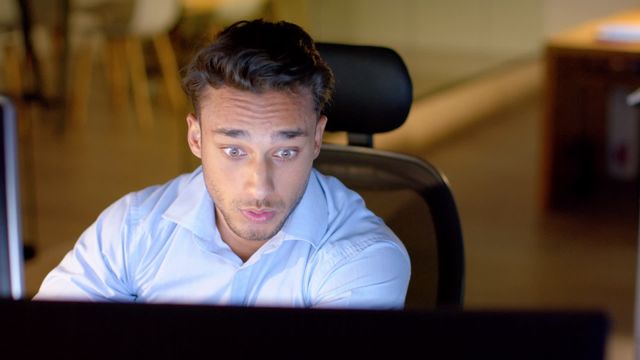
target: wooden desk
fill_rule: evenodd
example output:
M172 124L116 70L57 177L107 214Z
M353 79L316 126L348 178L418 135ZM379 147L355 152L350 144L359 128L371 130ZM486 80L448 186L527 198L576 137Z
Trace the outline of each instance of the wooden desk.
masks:
M615 187L616 183L607 175L606 164L607 99L613 87L624 86L632 90L640 86L640 43L605 43L597 39L598 30L603 24L617 23L627 23L640 24L640 8L591 22L552 37L546 44L546 86L542 181L542 207L546 210L571 204L589 197L595 193ZM636 197L630 196L630 201L637 201Z

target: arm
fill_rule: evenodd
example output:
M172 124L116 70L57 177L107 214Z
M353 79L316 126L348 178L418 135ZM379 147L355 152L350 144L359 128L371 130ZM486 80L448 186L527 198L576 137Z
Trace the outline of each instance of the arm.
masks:
M332 265L327 273L318 281L316 286L312 286L312 307L387 309L402 309L408 287L411 269L408 255L404 249L391 242L377 242Z
M47 275L34 299L39 300L70 300L93 301L135 301L135 295L131 293L128 285L127 266L124 253L130 227L127 222L130 205L130 197L125 197L106 209L90 227L82 234L72 250L65 256L61 263Z

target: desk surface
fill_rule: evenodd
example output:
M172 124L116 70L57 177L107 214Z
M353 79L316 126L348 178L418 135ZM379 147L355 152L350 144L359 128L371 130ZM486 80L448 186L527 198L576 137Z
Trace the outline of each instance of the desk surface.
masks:
M589 50L604 51L627 52L640 53L640 42L629 43L617 42L606 42L598 39L598 33L600 28L605 25L636 25L640 26L640 9L634 9L595 20L585 23L579 26L557 34L548 39L547 46L552 48L556 48L576 50Z

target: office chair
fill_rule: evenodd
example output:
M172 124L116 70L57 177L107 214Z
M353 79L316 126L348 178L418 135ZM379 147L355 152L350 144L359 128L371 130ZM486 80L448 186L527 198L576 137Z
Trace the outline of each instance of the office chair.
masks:
M327 110L328 121L326 132L347 132L349 145L323 143L321 152L314 165L321 172L338 178L349 187L362 195L368 207L384 220L405 244L412 261L412 275L406 302L406 309L458 309L462 308L464 280L464 256L462 232L455 202L446 179L434 166L417 157L373 148L373 134L394 130L402 125L406 119L412 102L412 89L411 80L403 60L394 50L381 47L318 43L316 48L335 73L336 83L334 98Z

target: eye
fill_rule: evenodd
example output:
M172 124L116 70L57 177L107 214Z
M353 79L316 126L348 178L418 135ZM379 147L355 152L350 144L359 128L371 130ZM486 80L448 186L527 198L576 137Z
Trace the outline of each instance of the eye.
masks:
M286 148L288 149L281 149L277 151L274 155L274 156L283 160L290 160L294 158L298 153L298 151L294 149L290 149Z
M247 154L241 149L237 147L226 147L222 149L223 151L228 157L233 158L238 158L243 156Z

